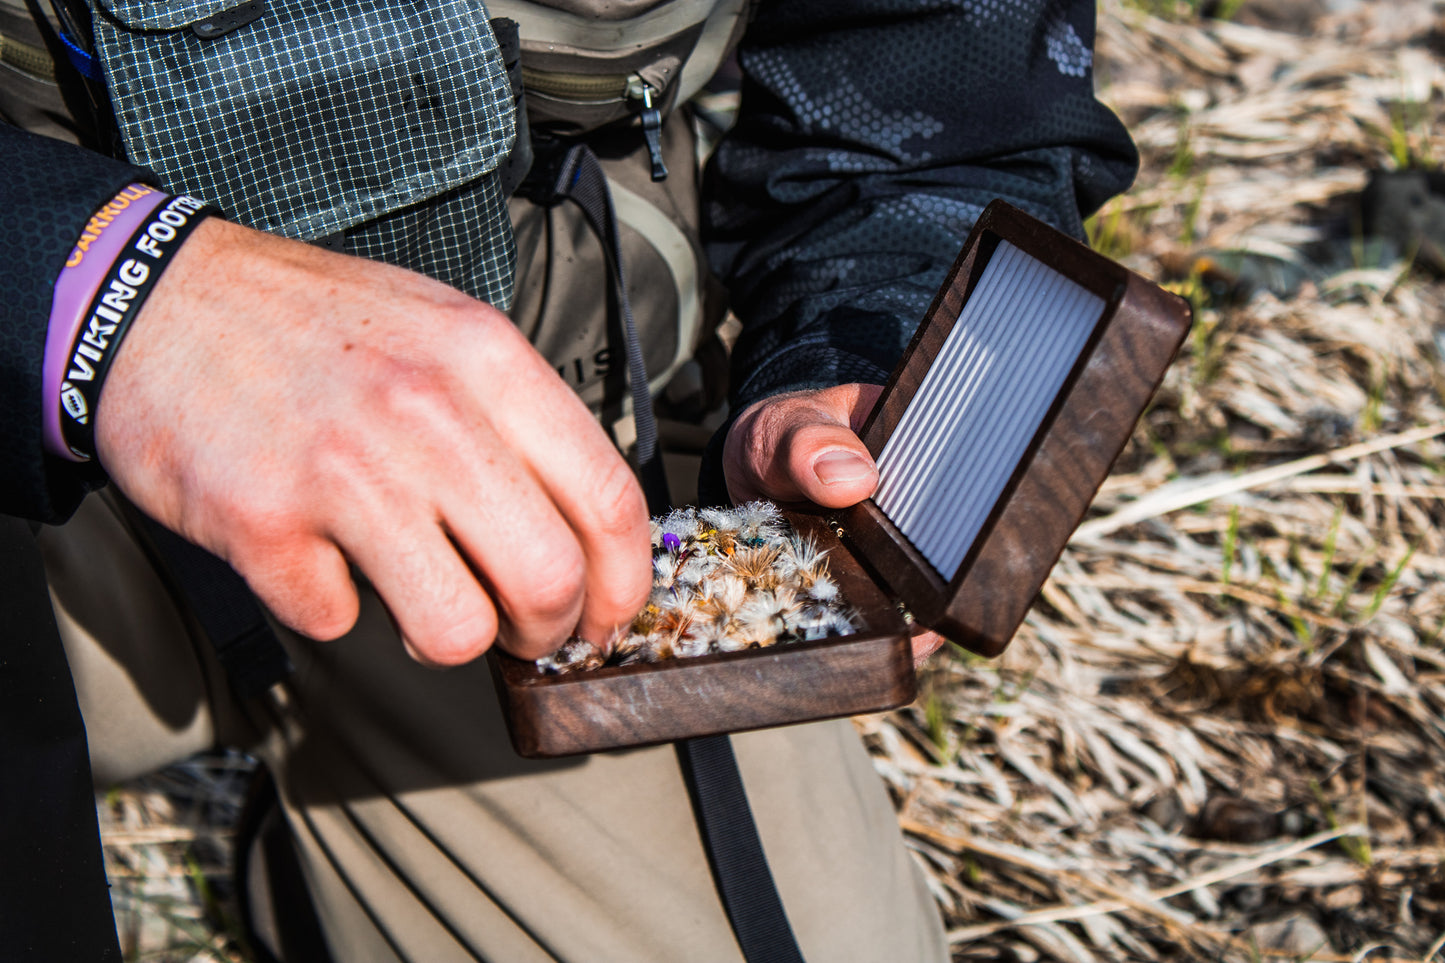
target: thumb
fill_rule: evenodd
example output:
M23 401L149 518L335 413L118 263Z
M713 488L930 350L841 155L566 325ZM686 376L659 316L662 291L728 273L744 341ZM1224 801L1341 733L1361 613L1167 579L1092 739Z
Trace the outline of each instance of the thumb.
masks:
M820 424L811 424L797 427L784 451L790 480L801 498L824 507L838 508L856 504L871 495L878 483L877 469L866 448L849 428Z
M877 386L853 384L817 391L801 392L767 399L748 408L731 429L724 449L724 467L730 494L736 502L759 498L786 502L807 500L823 507L838 508L855 504L871 495L877 484L877 467L855 430L867 416L880 390Z

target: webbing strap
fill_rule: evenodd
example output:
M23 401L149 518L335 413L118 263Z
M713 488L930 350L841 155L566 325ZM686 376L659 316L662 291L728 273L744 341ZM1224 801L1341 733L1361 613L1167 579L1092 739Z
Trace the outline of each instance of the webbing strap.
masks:
M804 963L772 877L752 815L729 737L725 734L689 739L675 744L719 894L747 963Z
M718 735L677 742L677 752L719 895L747 963L804 963L764 854L729 737ZM572 198L581 207L605 249L624 331L630 388L637 431L636 457L639 476L653 514L661 514L671 509L657 438L649 388L628 295L618 240L617 223L604 174L595 156L584 143L568 149L553 189L556 195Z
M663 514L671 509L663 465L657 442L657 432L647 377L627 292L625 273L621 259L617 222L605 177L595 156L585 144L579 143L567 150L553 189L556 195L570 198L580 206L603 245L614 288L614 298L621 316L626 351L628 378L637 436L635 455L639 479L652 514Z

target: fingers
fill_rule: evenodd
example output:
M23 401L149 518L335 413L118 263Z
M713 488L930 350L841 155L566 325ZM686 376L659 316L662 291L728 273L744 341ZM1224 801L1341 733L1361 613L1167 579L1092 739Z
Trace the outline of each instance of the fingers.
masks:
M359 547L350 553L385 601L410 652L422 662L446 666L462 664L481 655L494 641L518 658L535 659L549 654L574 633L606 646L617 627L627 625L645 601L651 584L645 510L642 517L642 558L619 564L620 551L609 562L607 554L611 533L602 525L577 532L540 488L519 485L492 504L503 511L452 512L440 522L407 526L394 542Z
M853 384L823 390L778 396L759 402L747 409L730 430L724 449L724 470L730 494L735 502L763 498L781 501L809 501L824 507L837 508L855 504L871 495L877 484L877 468L857 434L882 389L878 386Z
M481 655L497 637L498 619L495 607L438 524L407 526L387 542L375 542L353 550L354 561L366 573L386 605L409 652L422 663L440 666L460 665Z
M280 621L302 634L321 640L334 639L348 631L355 624L359 611L359 599L342 552L331 541L318 537L289 538L284 544L262 543L246 554L229 560L256 594Z
M648 513L644 495L627 464L614 454L615 462L594 479L591 499L583 503L563 502L564 506L580 517L579 540L587 560L587 582L583 608L575 633L607 650L647 601L652 585L651 550Z
M580 618L587 585L588 560L572 527L526 469L513 461L510 470L492 473L488 497L457 499L447 509L444 521L453 538L455 549L466 559L472 574L472 590L489 594L496 608L498 644L517 657L535 659L556 650L572 633Z
M931 630L923 629L914 633L911 638L913 663L916 669L921 667L933 654L945 644L946 640L941 636Z
M414 396L435 386L431 382L397 393L388 421L405 439L435 500L433 509L398 518L398 507L419 504L404 497L405 487L377 495L374 486L390 489L396 482L374 471L364 490L347 499L347 513L338 523L338 538L345 552L371 577L413 653L433 664L455 665L475 657L495 641L513 655L531 660L550 653L575 633L605 646L613 629L628 624L645 601L651 585L649 532L645 501L630 470L573 392L524 344L511 353L494 381L515 404L482 404L453 388L444 403ZM422 440L440 427L447 444L429 445ZM369 473L351 467L335 474L353 479Z
M549 429L559 406L571 400L534 393L527 409L543 415L527 423L525 433L468 412L465 403L437 405L408 396L390 407L390 426L410 441L410 465L384 462L366 451L348 456L326 474L347 493L331 531L344 552L366 573L387 606L410 651L425 663L454 666L481 655L494 641L519 658L535 659L555 650L582 622L585 603L594 595L602 596L601 617L625 624L641 605L650 582L646 516L638 493L637 543L630 561L609 536L612 516L598 510L615 486L599 481L597 462L615 462L617 474L635 489L624 462L604 442L591 452L587 443ZM414 485L381 472L383 463L392 472L410 470L431 489L430 499L408 497ZM647 580L640 597L614 588L628 572ZM426 444L425 430L440 426L448 444ZM540 464L530 452L546 452L553 462ZM581 426L601 433L589 419ZM566 451L584 452L567 460Z
M537 484L570 529L581 555L582 603L574 625L576 634L605 647L616 632L628 624L645 603L651 588L649 520L645 496L630 469L585 406L541 361L524 386L536 396L548 399L539 419L537 409L511 408L493 414L498 433L528 466ZM566 637L552 640L548 653Z

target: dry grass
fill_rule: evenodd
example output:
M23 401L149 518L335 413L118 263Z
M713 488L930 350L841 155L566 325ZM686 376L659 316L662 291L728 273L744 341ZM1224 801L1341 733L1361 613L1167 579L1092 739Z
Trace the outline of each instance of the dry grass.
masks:
M125 959L158 963L245 963L236 939L230 885L231 839L252 767L248 759L231 753L199 757L106 793L97 800L108 876L119 937Z
M1441 316L1445 284L1367 249L1352 232L1352 200L1370 170L1443 157L1441 25L1429 1L1369 3L1316 20L1309 36L1198 18L1181 2L1167 19L1120 0L1103 0L1098 65L1103 95L1129 123L1146 158L1138 186L1095 218L1095 243L1149 276L1168 276L1198 304L1195 334L1013 646L999 661L940 657L925 678L925 694L911 709L858 721L943 910L957 960L1445 960L1445 585L1445 482L1436 471L1445 455ZM232 759L197 762L108 795L101 806L120 927L131 953L155 960L241 959L225 932L203 921L207 892L224 897L227 830L239 797ZM1235 276L1241 262L1281 291L1249 294Z
M1440 324L1445 287L1398 261L1350 264L1352 199L1370 170L1442 156L1442 70L1430 5L1382 3L1319 21L1309 38L1222 21L1169 22L1113 0L1102 5L1099 47L1105 98L1129 121L1146 159L1139 185L1095 219L1096 241L1148 276L1169 276L1198 306L1193 338L1013 645L995 664L961 657L935 663L917 706L860 721L917 858L929 871L958 960L1423 960L1439 953L1445 931L1445 653L1445 553ZM1275 270L1283 296L1241 291L1230 269L1243 261Z

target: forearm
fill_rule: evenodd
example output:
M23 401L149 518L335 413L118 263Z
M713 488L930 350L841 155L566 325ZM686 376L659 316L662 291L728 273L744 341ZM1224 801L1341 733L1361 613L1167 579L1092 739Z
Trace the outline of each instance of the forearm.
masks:
M42 370L54 282L92 213L129 182L154 180L144 171L56 141L30 135L0 123L0 155L7 165L7 177L0 181L0 237L6 251L0 259L0 289L5 290L5 304L0 316L0 512L56 522L69 515L100 476L94 469L67 463L45 453L43 443Z
M1090 63L1094 15L1088 0L1000 5L997 13L982 14L951 4L922 4L901 15L872 0L798 0L762 7L740 54L747 76L741 121L719 151L707 182L709 243L715 266L728 283L745 330L734 355L734 410L781 391L884 379L906 344L978 214L993 197L1002 197L1073 234L1082 235L1082 216L1131 182L1137 158L1122 125L1093 97Z

